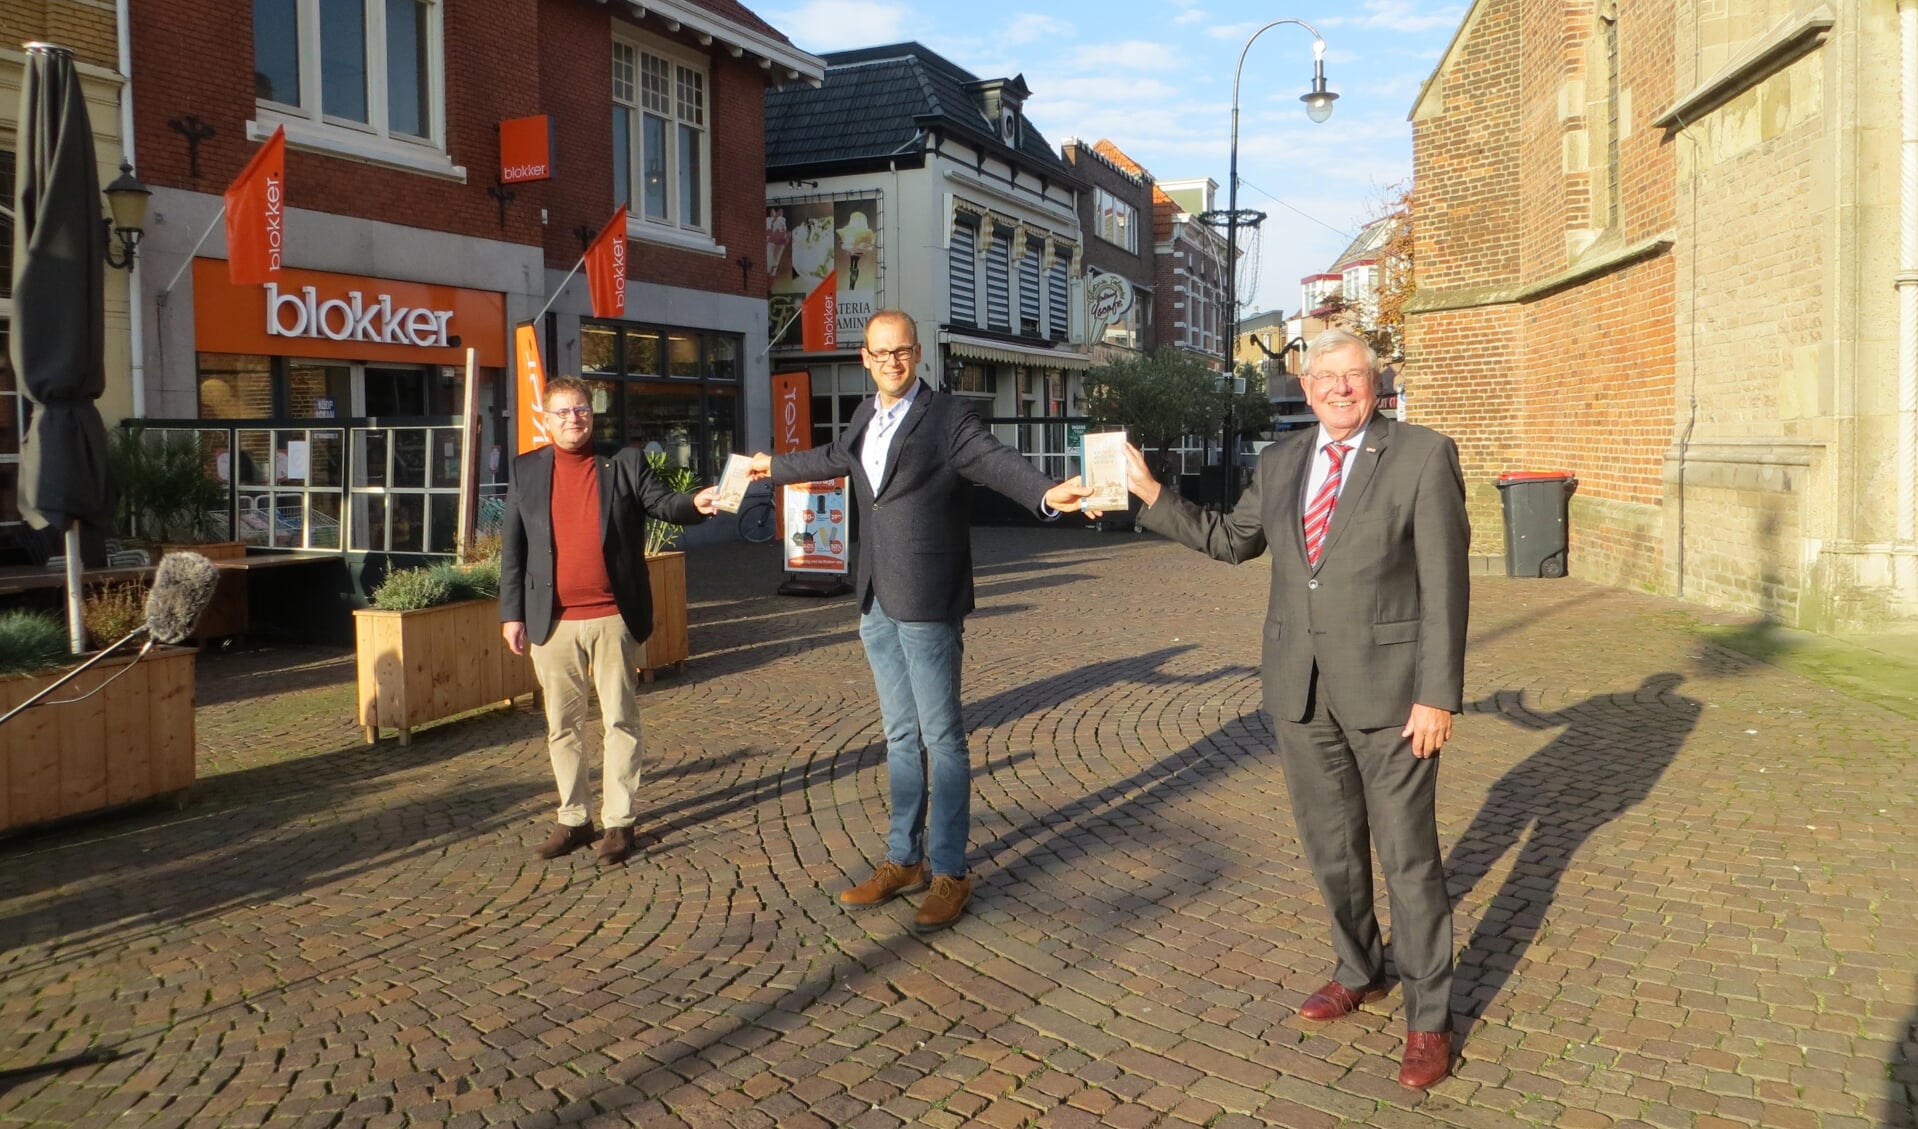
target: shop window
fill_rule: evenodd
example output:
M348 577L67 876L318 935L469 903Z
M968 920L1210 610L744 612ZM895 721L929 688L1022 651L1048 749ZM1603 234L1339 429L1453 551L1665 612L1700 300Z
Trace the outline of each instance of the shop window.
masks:
M276 414L299 418L337 418L351 414L351 367L347 364L294 361L288 363L283 407Z
M615 38L612 43L612 127L615 203L628 204L635 236L645 228L703 233L709 229L709 146L707 142L707 70L704 60L676 54L665 46L633 35Z
M587 373L616 372L620 370L621 364L619 353L619 332L616 327L603 325L583 324L580 333L580 372Z
M249 124L249 134L264 137L282 123L295 142L403 164L416 162L429 150L443 150L443 37L441 0L253 0L254 74L260 121Z
M272 358L262 355L200 353L198 359L200 419L257 419L273 416L274 408Z
M354 430L349 549L356 552L451 554L456 550L459 531L460 428L454 427L432 428L395 427Z
M658 447L673 465L691 468L703 478L715 478L727 455L736 450L739 406L738 373L742 342L737 336L681 329L600 322L582 323L582 341L588 332L619 333L621 366L587 381L595 389L595 441L603 451L631 445Z
M417 367L383 367L367 366L364 371L364 415L371 417L392 416L416 416L432 414L432 394L429 385L429 370Z
M241 429L236 436L239 466L235 492L237 524L235 538L250 545L290 549L339 549L345 463L344 432L338 429ZM224 482L234 473L231 455L224 449L216 452L216 472Z

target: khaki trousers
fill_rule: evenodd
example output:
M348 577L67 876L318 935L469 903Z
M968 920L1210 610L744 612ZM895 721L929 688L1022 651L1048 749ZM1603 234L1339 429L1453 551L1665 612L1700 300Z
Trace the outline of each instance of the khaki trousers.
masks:
M569 827L587 824L591 790L582 732L590 716L587 691L592 686L603 720L601 825L605 827L631 827L634 822L634 798L641 776L642 737L637 698L637 667L642 649L618 614L590 620L559 620L548 642L531 646L531 659L545 699L549 752L560 797L558 822Z

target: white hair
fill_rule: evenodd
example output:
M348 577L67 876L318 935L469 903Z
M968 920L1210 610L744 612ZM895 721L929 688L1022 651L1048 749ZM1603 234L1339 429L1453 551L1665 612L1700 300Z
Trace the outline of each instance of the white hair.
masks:
M1369 371L1375 379L1380 371L1380 362L1376 351L1370 343L1362 337L1342 328L1332 327L1316 335L1308 345L1304 362L1304 372L1310 373L1317 358L1323 354L1355 347L1363 350Z

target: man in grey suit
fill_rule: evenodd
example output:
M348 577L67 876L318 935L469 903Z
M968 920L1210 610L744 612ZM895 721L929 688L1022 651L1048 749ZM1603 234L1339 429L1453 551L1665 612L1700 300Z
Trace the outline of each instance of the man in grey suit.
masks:
M1136 448L1128 451L1128 487L1144 501L1141 524L1220 560L1238 564L1272 549L1270 600L1262 637L1264 704L1275 724L1283 770L1303 846L1331 916L1336 973L1298 1009L1308 1020L1336 1019L1385 994L1383 947L1375 911L1369 836L1376 846L1390 898L1395 963L1404 988L1408 1034L1399 1081L1423 1090L1450 1074L1451 914L1436 826L1435 799L1438 754L1461 707L1468 590L1469 529L1456 446L1440 433L1376 415L1378 360L1366 341L1336 328L1321 334L1308 347L1304 390L1320 426L1274 443L1261 453L1252 482L1232 513L1211 513L1161 489Z
M1016 450L999 442L966 402L923 385L915 374L922 355L914 322L902 310L883 310L869 319L861 355L878 393L857 408L841 433L830 445L779 456L754 455L753 476L782 484L849 477L863 519L855 588L861 607L860 634L877 687L888 750L890 817L886 858L869 879L837 895L847 908L868 908L931 887L913 919L915 932L944 929L960 919L973 890L965 861L969 834L970 767L960 697L964 618L974 607L969 511L972 483L982 484L1046 517L1077 509L1088 491L1074 479L1055 486Z

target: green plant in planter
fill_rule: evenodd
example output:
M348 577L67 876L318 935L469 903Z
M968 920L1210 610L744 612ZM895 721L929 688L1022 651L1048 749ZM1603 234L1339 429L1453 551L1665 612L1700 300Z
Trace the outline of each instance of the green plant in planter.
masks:
M497 558L468 565L445 562L390 572L372 594L371 603L376 609L399 611L419 610L472 599L497 599L499 591L499 564Z
M699 488L699 479L695 471L690 468L669 465L664 452L650 452L646 457L649 465L664 484L676 493L693 492ZM676 523L660 520L647 515L645 553L649 556L656 555L676 546L685 527Z
M114 432L108 450L110 471L118 488L121 525L128 535L155 540L204 540L208 532L208 513L222 511L227 503L226 487L207 475L196 436L177 434L150 437L139 427Z
M46 615L23 610L0 613L0 674L32 673L62 665L70 660L68 628L60 621Z

